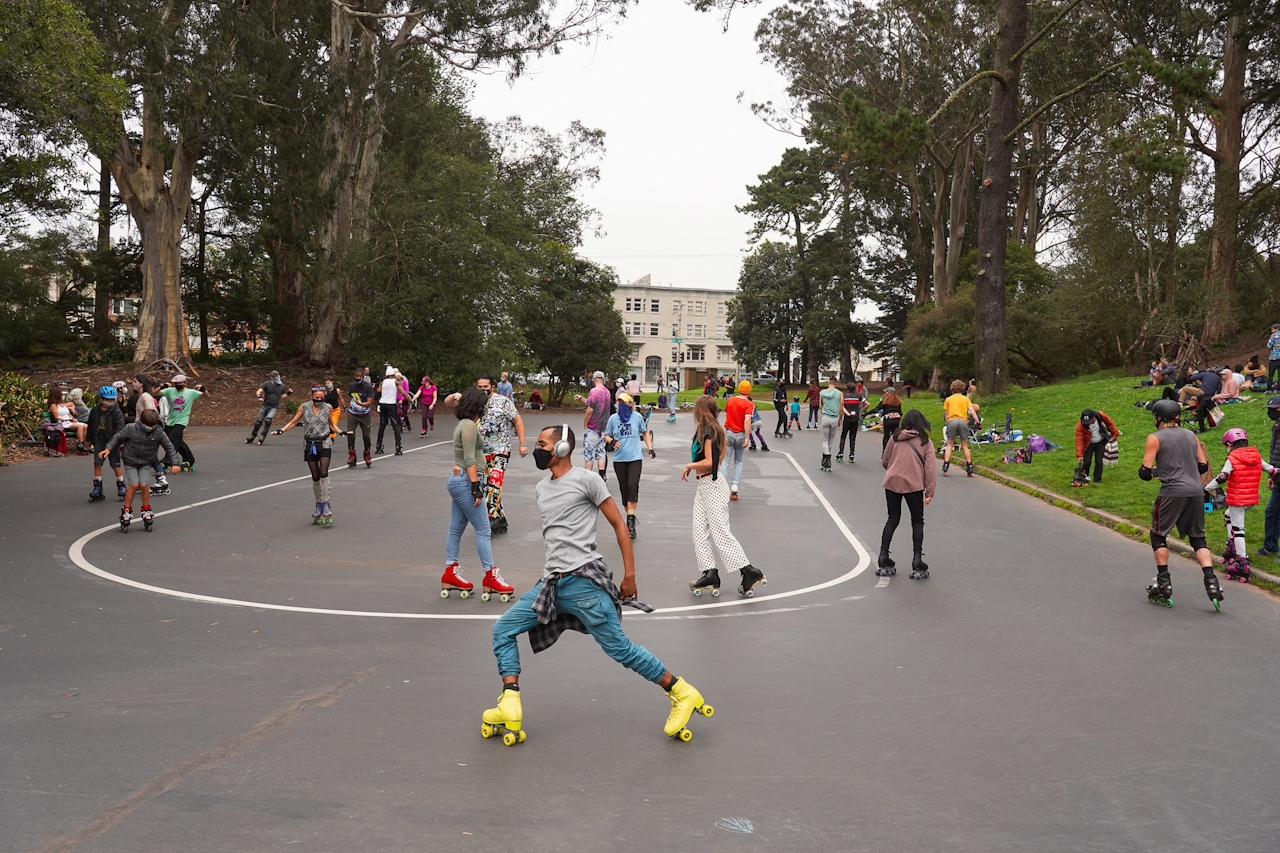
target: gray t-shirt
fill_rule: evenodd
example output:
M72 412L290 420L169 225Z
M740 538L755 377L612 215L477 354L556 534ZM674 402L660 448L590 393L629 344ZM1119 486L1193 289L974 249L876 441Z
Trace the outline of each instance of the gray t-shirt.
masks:
M263 405L273 408L278 408L286 388L283 382L276 382L273 380L268 380L259 387L263 393Z
M598 508L609 496L605 483L596 472L575 466L559 478L548 477L541 480L535 488L536 501L543 521L543 533L545 554L544 577L554 572L572 571L601 557L596 548L596 536Z
M1160 497L1199 497L1203 495L1201 476L1198 471L1197 454L1198 439L1194 433L1187 429L1179 427L1166 427L1158 430L1156 435L1160 442L1155 461L1155 472L1162 484L1159 493Z

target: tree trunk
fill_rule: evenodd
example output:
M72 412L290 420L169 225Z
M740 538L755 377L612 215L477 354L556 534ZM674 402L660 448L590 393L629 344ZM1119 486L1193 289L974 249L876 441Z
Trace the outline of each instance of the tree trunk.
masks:
M208 188L198 201L198 232L197 277L196 284L197 288L198 318L201 357L208 359L210 354L207 293L206 288L206 252L207 244L206 221L206 203L212 188Z
M932 278L935 304L942 306L952 294L945 288L946 260L948 230L945 218L947 205L948 176L942 164L935 160L933 167L933 179L934 203L928 219L932 235Z
M100 164L98 203L98 226L96 247L100 265L111 248L110 230L111 222L111 168L109 160L102 158ZM96 272L95 285L94 318L93 326L95 342L100 346L106 346L113 343L111 332L110 307L112 289L100 266Z
M181 235L190 201L191 186L201 128L201 119L198 113L189 120L188 130L179 133L172 146L173 158L167 169L162 149L168 145L159 117L159 106L154 103L151 95L144 95L141 144L136 150L127 136L123 136L114 156L113 174L122 199L139 230L143 251L141 304L138 319L138 339L134 363L143 367L166 357L193 373L189 356L189 344L181 290Z
M973 139L971 135L961 146L957 154L956 166L953 172L950 194L949 229L947 251L943 277L940 284L935 286L939 294L939 304L945 301L942 295L945 291L946 299L955 293L958 276L958 267L962 251L967 219L967 197L973 163L972 158Z
M283 357L289 357L302 353L306 343L306 330L309 325L309 315L305 283L306 279L303 259L295 241L298 227L296 214L287 214L289 235L274 234L266 238L265 243L272 260L273 274L273 290L278 309L272 316L271 347Z
M1014 140L1006 139L1017 123L1018 89L1021 60L1009 62L1025 40L1028 13L1026 0L1001 0L997 16L997 34L993 66L1005 81L995 80L991 86L991 103L988 117L979 222L978 247L979 253L975 295L976 374L984 393L999 393L1008 385L1008 357L1005 326L1006 290L1005 263L1008 234L1008 213Z
M842 348L841 357L841 372L842 380L847 382L853 380L854 376L854 368L852 356L852 348L847 346Z
M1243 150L1243 122L1247 104L1245 97L1246 68L1248 55L1248 38L1241 31L1244 21L1240 15L1228 18L1223 50L1223 82L1220 94L1212 103L1217 112L1214 123L1216 137L1213 212L1213 219L1204 278L1206 289L1206 316L1201 342L1210 344L1234 334L1236 266L1239 253L1240 169Z
M910 262L916 277L914 300L915 305L925 304L932 298L933 284L929 274L929 265L925 259L924 239L921 218L919 193L912 187L909 191L910 208L909 214L910 244L908 248Z

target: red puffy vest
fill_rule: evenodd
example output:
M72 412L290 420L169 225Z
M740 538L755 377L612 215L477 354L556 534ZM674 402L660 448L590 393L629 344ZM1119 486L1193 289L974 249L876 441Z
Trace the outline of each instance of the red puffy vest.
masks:
M1233 470L1226 484L1227 494L1226 501L1228 506L1251 506L1259 504L1259 487L1262 471L1260 453L1256 447L1248 446L1230 451L1228 457Z

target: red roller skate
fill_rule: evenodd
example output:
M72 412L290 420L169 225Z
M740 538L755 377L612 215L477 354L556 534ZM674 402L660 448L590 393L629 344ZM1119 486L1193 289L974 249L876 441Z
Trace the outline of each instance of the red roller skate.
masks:
M474 585L462 577L459 563L455 562L446 566L441 578L442 589L440 595L443 600L449 598L452 590L458 590L461 599L469 598Z
M499 568L495 566L491 570L487 571L482 579L482 585L483 591L481 595L482 601L488 601L492 594L497 594L501 602L508 602L511 598L514 591L514 587L506 583L502 577Z

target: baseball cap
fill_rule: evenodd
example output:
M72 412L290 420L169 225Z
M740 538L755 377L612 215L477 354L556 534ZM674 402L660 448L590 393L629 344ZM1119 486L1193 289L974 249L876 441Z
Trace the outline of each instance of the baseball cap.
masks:
M1268 400L1267 407L1270 408L1280 408L1280 394L1272 397Z
M598 379L602 380L606 378L604 372L598 370L593 373L592 379Z
M187 378L185 374L180 373L173 376L171 380L174 384L182 384L186 382Z

